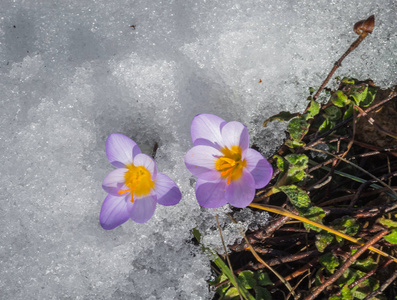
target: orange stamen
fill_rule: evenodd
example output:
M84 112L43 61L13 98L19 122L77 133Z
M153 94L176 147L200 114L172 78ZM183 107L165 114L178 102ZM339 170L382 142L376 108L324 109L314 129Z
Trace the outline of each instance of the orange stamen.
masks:
M239 179L242 176L243 170L247 163L245 159L242 161L242 149L238 146L232 146L231 149L225 147L220 150L225 155L217 158L218 159L214 161L216 170L219 171L222 178L227 180L227 185L231 184L231 181Z
M224 170L226 171L221 172L221 176L223 177L227 177L228 176L232 173L233 169L234 168L230 168L228 169Z
M227 181L227 185L230 185L232 177L232 173L230 173L230 174Z
M145 196L149 194L151 190L155 188L155 182L151 178L151 173L143 166L136 166L132 164L127 166L128 171L124 174L125 184L128 189L126 190L121 190L118 192L120 196L121 195L129 191L131 195L131 202L134 203L134 196L137 197Z
M131 191L131 189L127 189L129 190L122 190L118 191L118 194L121 195L127 192Z
M231 178L232 178L233 171L235 167L231 167L233 168L230 168L225 171L221 172L221 176L223 177L227 177L228 178L227 182L228 186L231 182Z
M130 191L131 191L131 202L134 203L133 193L134 189L134 188L134 187L127 190L122 190L118 191L118 194L121 195L126 193Z

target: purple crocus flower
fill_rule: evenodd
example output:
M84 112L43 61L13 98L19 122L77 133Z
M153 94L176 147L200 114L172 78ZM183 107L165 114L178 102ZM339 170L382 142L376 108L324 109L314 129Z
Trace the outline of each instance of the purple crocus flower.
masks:
M176 205L181 199L181 192L175 183L167 176L161 173L157 172L157 167L155 161L147 155L141 153L140 149L134 141L124 135L117 133L113 133L108 138L106 142L106 151L107 157L111 164L117 168L108 174L103 182L102 187L108 194L103 203L100 214L100 223L103 228L107 230L113 229L130 219L138 223L145 223L153 216L157 203L166 206Z
M272 166L260 153L253 149L249 148L249 134L247 128L242 124L235 121L227 122L217 116L209 114L199 114L193 119L191 127L191 135L194 147L188 151L185 157L185 165L192 174L198 178L195 189L197 201L202 207L215 208L225 205L227 202L233 206L241 208L245 207L251 203L255 195L255 189L261 188L267 185L271 178L273 173Z

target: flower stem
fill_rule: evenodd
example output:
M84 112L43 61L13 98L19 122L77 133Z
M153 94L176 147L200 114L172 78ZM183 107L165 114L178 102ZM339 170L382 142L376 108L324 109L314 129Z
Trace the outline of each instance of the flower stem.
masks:
M219 222L218 215L216 215L216 218L217 226L219 230L220 235L222 243L225 253L227 261L233 277L233 279L236 284L236 288L239 294L241 300L243 300L243 298L240 291L239 286L236 280L235 275L233 271L233 269L229 258L227 250L223 237L221 229Z

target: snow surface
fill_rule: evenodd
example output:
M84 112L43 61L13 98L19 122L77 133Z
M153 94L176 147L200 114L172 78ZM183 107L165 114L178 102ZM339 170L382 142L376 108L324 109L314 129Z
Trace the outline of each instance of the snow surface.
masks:
M343 64L336 75L349 74L361 79L372 78L378 85L387 86L397 83L396 1L343 0L321 1L304 0L294 1L266 0L262 1L110 0L39 1L1 0L0 25L0 120L1 190L0 221L1 234L0 255L0 299L211 299L212 293L205 282L211 275L208 259L191 242L191 229L197 227L205 234L205 243L216 248L221 246L213 213L199 207L194 198L193 181L183 162L184 153L191 147L190 123L195 114L204 112L216 114L227 120L238 120L248 125L253 141L269 156L283 140L283 127L276 123L262 130L262 120L282 110L298 111L305 107L309 86L318 87L336 60L356 37L352 29L354 23L374 13L376 17L376 29ZM103 231L98 222L100 207L106 194L101 188L102 179L113 169L106 159L105 140L111 132L119 132L133 138L148 155L156 141L159 145L156 158L160 170L174 179L183 191L183 200L175 207L158 207L152 220L142 225L129 222L112 231ZM263 225L266 216L244 212L245 226L256 218ZM238 235L236 230L225 224L226 239L231 243Z

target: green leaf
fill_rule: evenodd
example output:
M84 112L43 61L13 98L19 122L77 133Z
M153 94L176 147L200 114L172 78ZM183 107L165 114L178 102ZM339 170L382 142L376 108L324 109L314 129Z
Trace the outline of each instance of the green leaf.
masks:
M256 281L257 279L257 284L263 286L269 285L273 285L273 283L270 279L267 273L266 273L262 271L259 271L255 273Z
M256 281L254 277L254 273L252 271L246 270L244 271L242 271L238 276L239 279L242 285L243 286L247 289L252 289L256 285Z
M337 282L340 286L345 284L349 285L355 281L356 280L363 276L364 275L359 275L363 273L352 268L348 268L342 275L342 276L338 278Z
M359 225L354 218L348 216L344 216L344 217L336 219L332 222L333 226L332 227L337 230L350 236L356 235L359 229ZM316 236L316 240L315 244L317 248L322 253L326 247L332 243L335 238L339 243L343 241L341 237L331 234L326 231L322 231ZM308 218L321 223L323 216L320 211L319 216L320 220L313 218ZM305 217L309 217L306 214Z
M322 208L312 206L310 199L306 192L294 185L289 185L287 186L280 186L279 189L285 193L288 197L293 205L298 210L299 214L309 219L318 223L322 223L322 219L324 218L325 214ZM304 223L305 228L314 230L318 232L322 230L315 226L310 224Z
M312 206L305 212L303 214L305 217L311 220L322 224L322 221L325 216L325 213L323 209L319 207L313 206ZM316 226L310 224L304 223L304 225L306 229L309 229L319 232L323 229L321 229Z
M342 287L341 292L341 299L351 300L353 299L353 295L349 288L347 284L346 284Z
M379 282L376 278L370 277L360 283L352 289L353 294L356 300L357 299L365 299L368 294L378 289L379 287ZM375 297L377 298L372 298L375 299L385 299L381 297ZM364 276L365 274L366 273L361 275L360 273L360 278Z
M341 294L340 296L336 295L332 295L329 299L330 300L353 300L354 298L354 297L351 290L349 289L347 284L346 284L342 286L341 290Z
M331 253L326 253L319 258L319 262L323 265L330 274L332 274L334 273L336 268L339 266L339 262L337 258Z
M299 113L291 113L287 111L283 111L279 113L278 114L273 116L269 118L264 121L263 126L266 127L269 122L277 120L278 121L288 121L297 116L301 116L300 115Z
M257 286L254 289L256 295L255 299L258 300L272 300L272 297L269 291L265 288Z
M282 172L284 172L286 169L286 164L284 158L278 155L274 155L273 158L276 159L277 168Z
M367 107L371 105L375 98L377 92L377 88L373 87L368 87L368 92L366 98L359 104L363 107Z
M326 115L326 118L330 120L331 121L336 121L340 119L342 115L340 109L335 106L330 106L326 108L325 107L324 111Z
M335 122L332 121L331 122L329 118L325 118L325 120L323 122L319 127L319 131L321 132L325 132L331 129L335 126Z
M227 280L228 280L227 276L223 273L221 274L217 277L216 277L214 281L210 281L209 283L211 286L215 286L222 282L226 281Z
M371 271L377 267L377 263L370 257L367 257L367 258L359 260L356 261L353 265L354 268L361 271L365 273L367 273Z
M230 287L232 288L228 289L225 295L224 299L226 300L239 299L239 293L236 287Z
M306 155L302 154L288 154L290 155L286 155L285 158L290 164L300 166L304 168L307 168L308 166L308 158Z
M391 234L384 236L384 239L390 243L395 244L397 244L397 229L393 229Z
M218 283L228 280L228 278L223 272L221 275L216 278L219 278L219 282Z
M352 236L356 235L359 229L359 225L354 218L352 218L348 216L344 216L344 217L336 219L332 222L334 229L346 234ZM343 238L339 237L340 236L335 236L336 240L340 243L343 242Z
M288 197L293 205L299 210L303 210L307 211L311 205L311 202L309 197L306 192L301 189L295 185L289 185L287 186L280 186L279 189L285 193Z
M349 216L345 216L337 219L332 222L332 223L337 230L342 232L350 236L353 236L357 234L359 230L360 226L359 225L355 219Z
M308 167L308 157L304 154L290 154L284 157L289 162L289 166L287 175L288 179L287 181L290 183L299 182L305 179L307 175L305 171Z
M349 94L350 96L356 103L358 105L366 99L368 91L368 87L367 85L363 85L361 86L351 87L349 91Z
M222 300L226 292L229 288L231 284L226 275L222 273L222 274L217 277L216 278L214 281L210 281L209 284L212 286L218 286L216 289L216 293L220 295ZM219 285L220 283L224 283L220 285Z
M339 107L343 107L347 105L351 102L348 98L342 91L338 90L336 92L332 94L331 99L330 99L333 104Z
M294 148L298 148L303 147L307 144L303 142L299 142L294 140L288 139L287 141L286 139L285 145L292 149Z
M331 244L334 239L334 235L324 230L322 231L316 235L316 239L315 244L318 250L318 251L323 252L327 246Z
M343 117L343 120L345 120L352 116L353 114L353 106L351 103L346 110Z
M304 154L289 154L283 158L280 156L274 156L277 160L277 164L278 168L282 171L279 176L276 186L277 188L280 186L287 185L304 180L306 177L306 170L308 166L308 157Z
M201 234L197 228L193 228L192 231L193 236L195 237L199 244L200 242L201 244Z
M306 120L314 118L319 112L320 110L320 104L315 101L311 100L311 103L307 111L304 115L304 119Z
M342 83L345 84L354 84L355 82L355 80L350 78L345 77L342 79Z
M382 218L378 220L379 223L389 228L390 229L396 229L397 227L397 222L389 219L383 218Z
M230 282L226 282L217 288L216 289L216 293L223 297L224 297L226 292L230 287ZM221 282L223 282L222 280Z
M303 119L301 118L294 118L289 122L288 126L288 130L292 138L296 141L300 142L302 139L307 133L310 125Z
M315 284L316 286L320 286L323 282L324 278L324 276L323 272L324 268L321 268L316 272L315 277Z

